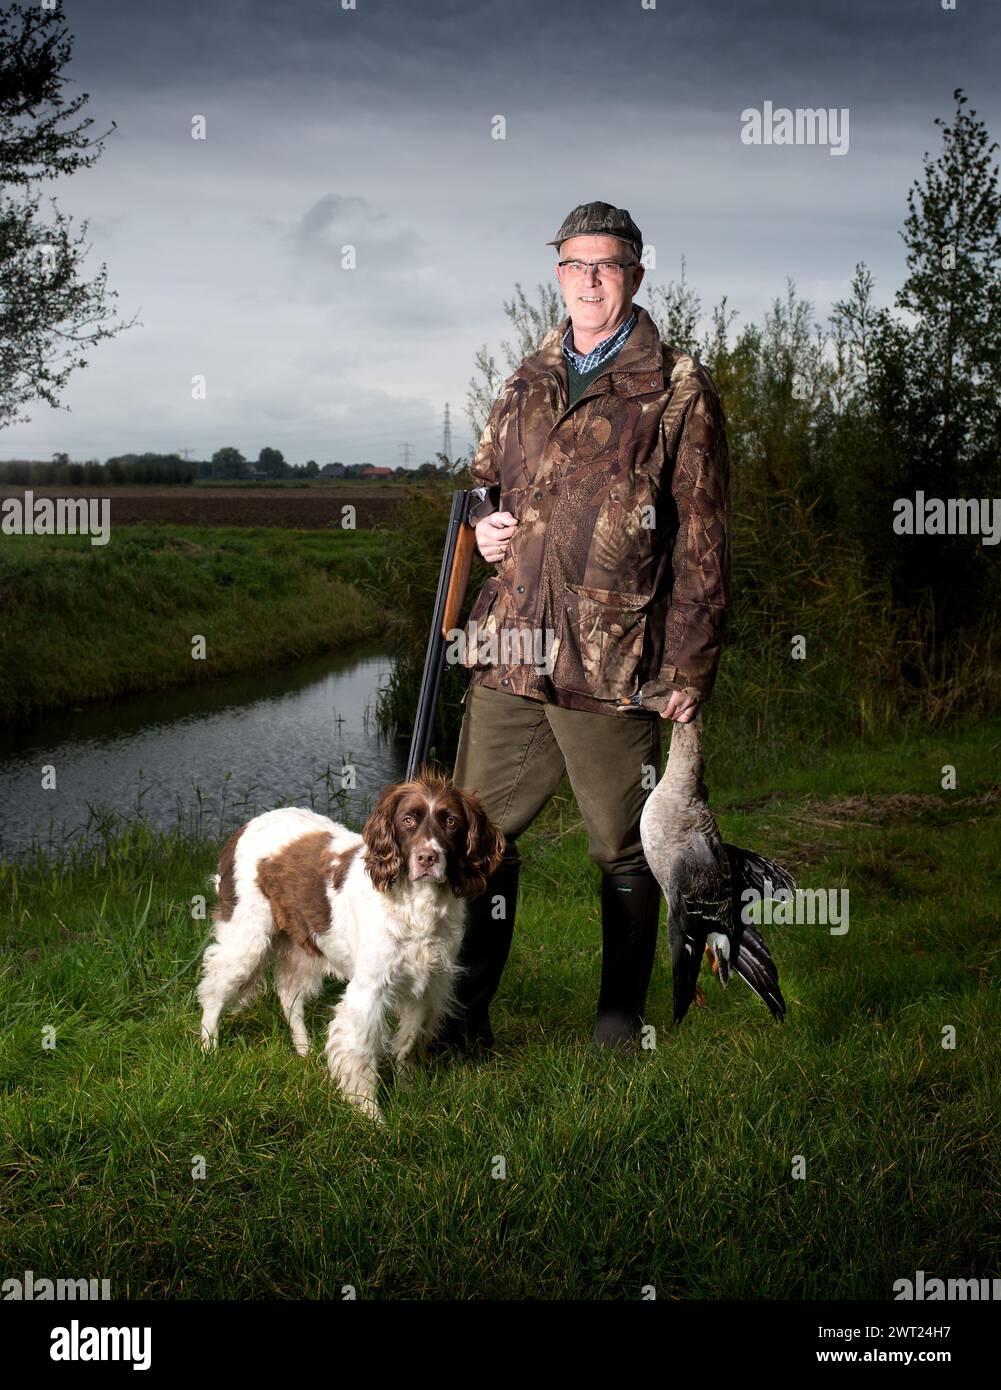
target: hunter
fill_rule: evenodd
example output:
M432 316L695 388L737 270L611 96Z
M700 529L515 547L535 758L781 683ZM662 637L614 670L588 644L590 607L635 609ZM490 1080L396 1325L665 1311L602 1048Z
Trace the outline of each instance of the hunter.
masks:
M454 772L456 785L476 792L507 839L507 855L471 908L463 949L458 1011L434 1050L493 1048L489 1011L511 947L521 859L516 842L568 776L601 876L602 970L593 1045L636 1047L655 955L661 892L644 858L639 829L643 805L661 770L661 718L687 723L710 695L718 666L729 588L729 462L723 410L709 373L688 352L664 344L650 315L632 301L644 277L642 234L626 210L595 201L573 209L558 232L556 273L568 315L502 384L470 468L489 498L474 518L477 549L496 569L475 600L467 626L467 664L472 666ZM664 712L643 719L618 716L613 703L659 675L676 690ZM535 632L542 641L518 644L515 630Z

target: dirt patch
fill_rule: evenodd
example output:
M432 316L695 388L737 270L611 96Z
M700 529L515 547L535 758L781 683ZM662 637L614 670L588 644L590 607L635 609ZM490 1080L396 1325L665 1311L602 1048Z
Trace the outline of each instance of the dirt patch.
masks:
M1001 785L991 784L979 793L968 795L906 793L878 796L860 795L828 799L787 792L768 794L739 806L725 809L754 809L777 796L798 802L778 823L757 826L752 847L776 860L799 879L832 852L845 848L846 840L833 832L850 832L861 828L886 829L919 821L947 825L998 814L1001 809ZM889 851L895 866L922 870L931 867L931 860L918 848L911 854L896 847Z
M1001 805L1001 785L992 784L982 792L967 796L925 793L903 793L881 796L865 795L826 800L804 798L807 803L791 814L791 819L816 825L837 825L850 822L881 826L898 825L921 818L950 813L961 808L978 815L995 813Z

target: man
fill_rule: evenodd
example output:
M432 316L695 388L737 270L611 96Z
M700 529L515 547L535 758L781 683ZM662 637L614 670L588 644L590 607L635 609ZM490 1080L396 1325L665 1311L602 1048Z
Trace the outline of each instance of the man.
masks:
M552 796L566 771L588 832L590 857L600 867L603 956L595 1046L635 1046L655 955L661 892L644 858L638 825L644 802L661 769L660 718L688 723L712 692L729 594L729 466L723 411L709 374L690 355L662 343L653 321L632 299L644 276L641 233L626 210L597 201L574 208L551 243L558 248L557 274L568 316L503 384L470 468L491 499L475 523L477 548L497 569L474 602L467 630L467 664L476 666L467 693L453 780L478 794L509 842L505 860L471 906L459 990L460 1014L449 1025L439 1047L465 1050L494 1043L488 1012L511 946L520 866L517 839ZM662 714L638 720L616 714L614 702L659 675L677 690Z

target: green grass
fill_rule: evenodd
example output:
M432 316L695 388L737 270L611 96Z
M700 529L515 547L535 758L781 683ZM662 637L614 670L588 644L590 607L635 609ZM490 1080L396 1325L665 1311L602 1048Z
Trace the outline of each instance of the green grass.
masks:
M352 583L374 573L382 542L369 532L154 526L117 527L108 546L92 546L88 536L5 537L0 544L0 638L5 656L0 668L0 721L19 718L40 710L210 679L318 654L383 631L384 612ZM205 637L205 660L192 658L192 638Z
M0 870L6 961L0 984L1 1267L47 1275L110 1277L115 1297L339 1297L346 1283L368 1298L637 1299L650 1283L661 1297L889 1298L893 1281L922 1269L941 1276L998 1273L999 1207L999 804L991 778L1001 740L997 721L876 746L830 748L751 782L738 782L723 748L708 773L724 833L741 844L782 853L805 885L851 889L850 932L837 938L816 925L770 928L790 1015L780 1027L739 980L725 992L707 980L707 1006L670 1028L670 968L663 948L647 1010L658 1046L629 1060L592 1056L587 1048L600 969L597 882L575 806L564 787L521 842L527 857L513 953L493 1015L500 1052L492 1062L428 1068L410 1092L385 1091L386 1128L379 1132L339 1100L318 1058L297 1059L271 992L225 1023L218 1055L199 1053L194 985L207 924L191 920L189 904L212 866L215 847L134 827L109 833L102 852ZM318 1044L333 987L311 1015ZM958 789L940 790L943 764L957 766ZM191 1178L196 1154L205 1157L206 1178ZM56 1028L54 1051L42 1048L44 1027ZM942 1048L945 1027L956 1028L956 1048ZM791 1176L796 1154L805 1158L805 1178ZM499 1155L507 1176L491 1176Z

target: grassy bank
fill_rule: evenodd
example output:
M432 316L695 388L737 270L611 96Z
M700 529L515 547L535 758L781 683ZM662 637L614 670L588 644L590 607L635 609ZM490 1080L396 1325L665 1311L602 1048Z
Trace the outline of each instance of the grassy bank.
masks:
M111 835L99 857L0 870L7 967L0 981L0 1181L3 1187L0 1262L10 1272L110 1277L114 1296L337 1298L348 1283L363 1297L635 1298L651 1283L660 1297L889 1298L893 1281L922 1269L943 1276L997 1272L1001 1219L996 1117L1001 1099L999 964L999 800L988 771L996 767L1001 727L996 721L869 746L812 751L753 781L737 781L726 745L716 744L707 774L725 833L739 843L779 853L809 886L851 889L850 931L839 937L816 925L769 930L790 1012L781 1027L738 980L726 993L707 983L708 1006L671 1030L669 966L664 942L648 1007L658 1047L627 1062L588 1053L600 962L596 881L575 806L564 789L520 843L528 856L513 954L494 1016L501 1053L492 1062L433 1068L407 1093L386 1093L387 1129L379 1133L338 1100L317 1056L298 1060L270 992L225 1025L218 1055L200 1055L193 991L207 924L189 916L216 850L137 827ZM319 1043L333 987L310 1016ZM958 790L940 791L943 765L957 767ZM196 1154L205 1157L206 1177L191 1178ZM945 1027L956 1028L955 1049L942 1048ZM805 1158L805 1177L791 1176L795 1155ZM492 1177L498 1154L506 1160L506 1178ZM44 1028L55 1028L55 1048L42 1047Z
M371 572L382 543L371 531L299 531L139 526L115 528L108 546L92 546L87 537L4 537L0 546L0 638L5 656L0 668L0 720L13 720L35 711L193 682L307 657L382 631L384 613L351 582ZM193 659L193 638L205 638L205 659Z

